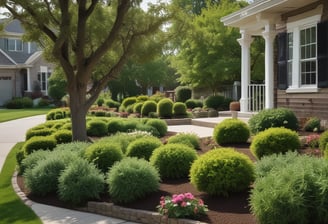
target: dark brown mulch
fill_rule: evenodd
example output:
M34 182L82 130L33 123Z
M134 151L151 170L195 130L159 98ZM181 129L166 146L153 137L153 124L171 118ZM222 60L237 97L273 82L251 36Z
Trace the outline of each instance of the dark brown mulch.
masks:
M233 193L228 197L215 197L207 195L206 193L197 191L190 183L188 179L183 179L179 180L166 180L161 183L159 191L151 194L147 197L143 199L133 203L122 205L131 208L147 210L152 211L156 211L156 207L159 203L160 197L163 196L181 193L190 192L199 198L203 199L204 203L208 205L209 210L206 216L200 219L200 221L211 223L230 224L256 224L255 217L250 213L250 209L248 201L249 199L249 190L239 193ZM36 202L63 207L70 208L69 206L62 202L54 195L49 195L45 197L37 197L32 195L27 192L23 185L23 178L18 176L18 183L21 188L27 195L27 197ZM203 138L201 142L201 150L197 151L201 154L204 153L213 148L218 146L209 138ZM249 144L233 144L226 147L232 147L241 152L249 156L254 162L255 160L249 149ZM109 197L107 195L103 195L100 200L101 201L111 202ZM162 139L164 143L167 137L176 134L174 133L169 133L166 137ZM311 153L306 150L308 149L303 149L303 153Z

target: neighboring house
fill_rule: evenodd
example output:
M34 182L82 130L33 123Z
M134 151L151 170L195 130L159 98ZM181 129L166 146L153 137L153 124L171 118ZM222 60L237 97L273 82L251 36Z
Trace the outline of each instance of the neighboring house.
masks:
M7 21L5 20L0 20L1 23L4 24L4 28L0 33L0 106L6 102L14 97L30 96L38 87L44 95L47 95L48 84L48 79L53 69L53 65L45 61L42 56L42 52L36 43L28 42L24 42L22 39L22 35L24 34L24 30L18 20Z
M264 108L286 107L292 109L300 119L316 116L324 120L328 120L328 0L259 0L252 3L248 6L238 11L224 17L220 20L227 26L236 27L240 29L241 37L238 41L240 43L242 51L241 78L241 112L250 112L254 110L254 105L263 100ZM262 36L265 40L265 84L254 89L254 85L250 85L250 47L253 39L252 36ZM256 100L253 96L257 96Z

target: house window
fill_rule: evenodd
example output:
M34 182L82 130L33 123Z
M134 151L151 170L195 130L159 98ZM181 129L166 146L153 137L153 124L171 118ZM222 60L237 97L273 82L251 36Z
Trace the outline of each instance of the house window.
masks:
M318 77L317 54L317 24L320 20L320 16L313 16L307 18L289 23L287 23L287 63L288 87L287 91L294 92L302 92L307 91L312 92L312 91L316 92L318 84Z
M7 39L8 52L9 51L23 51L23 44L22 40L18 39Z
M38 80L40 84L41 91L43 91L47 92L48 88L48 80L51 74L50 72L39 72L38 75Z

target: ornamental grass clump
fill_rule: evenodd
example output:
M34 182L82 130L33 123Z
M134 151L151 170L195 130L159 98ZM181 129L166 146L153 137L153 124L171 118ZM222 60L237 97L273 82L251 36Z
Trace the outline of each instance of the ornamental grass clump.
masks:
M205 215L208 210L202 199L198 199L194 197L194 195L188 192L189 193L175 194L171 196L173 197L167 196L162 196L160 200L160 203L157 207L159 213L163 215L167 216L170 218L190 218L194 219L199 217Z
M248 189L250 185L254 180L254 164L246 155L238 152L231 148L216 148L200 156L192 165L190 171L190 182L200 191L208 193L210 195L220 195L227 196L231 193L244 191Z
M322 152L324 151L326 146L328 142L328 130L324 132L320 135L319 142L319 147Z

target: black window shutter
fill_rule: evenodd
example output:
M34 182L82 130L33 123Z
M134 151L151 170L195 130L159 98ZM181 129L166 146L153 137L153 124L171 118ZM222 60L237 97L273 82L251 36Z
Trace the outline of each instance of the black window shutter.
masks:
M285 32L281 33L279 33L277 38L278 40L278 89L283 90L287 89L288 85L287 68L287 33Z
M327 88L328 86L328 21L326 21L318 23L317 28L317 51L318 71L318 87L321 88Z

